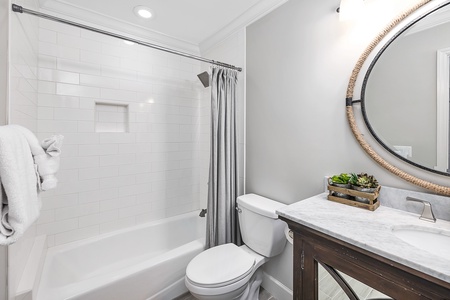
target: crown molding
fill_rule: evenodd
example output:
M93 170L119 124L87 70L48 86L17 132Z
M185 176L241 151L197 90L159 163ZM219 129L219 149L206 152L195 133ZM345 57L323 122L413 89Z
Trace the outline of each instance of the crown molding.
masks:
M104 14L77 6L62 0L57 1L53 0L38 0L42 12L47 13L76 22L114 32L115 33L146 41L192 54L198 55L209 50L233 34L242 29L269 13L288 1L289 0L261 0L224 27L203 41L199 45L190 42L175 38L159 32L134 24L120 20Z
M208 51L216 45L224 40L241 29L246 27L269 13L288 1L289 0L261 0L245 12L236 18L231 22L227 25L203 41L199 45L200 53L204 53Z
M147 42L154 43L163 46L173 48L180 51L184 51L190 54L199 55L199 49L198 45L172 37L156 31L150 30L141 26L123 21L94 11L85 9L68 3L63 1L45 0L39 0L41 12L50 14L86 25L99 28L123 35L138 39L142 39ZM83 17L81 21L79 15Z

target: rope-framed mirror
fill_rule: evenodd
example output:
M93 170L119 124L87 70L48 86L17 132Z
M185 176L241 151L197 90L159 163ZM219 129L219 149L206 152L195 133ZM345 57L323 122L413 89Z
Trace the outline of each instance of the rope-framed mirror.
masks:
M373 149L373 148L365 138L358 127L355 116L354 103L361 103L361 99L354 100L355 90L357 83L364 75L365 67L369 73L379 57L390 44L405 30L432 12L450 3L450 1L422 0L399 16L394 20L372 41L359 58L352 72L348 85L346 95L346 108L347 118L351 129L356 139L366 153L381 166L395 175L415 185L432 191L438 194L450 196L450 187L442 185L426 180L420 178L394 165L394 163L389 162ZM367 122L366 123L368 129L377 142L385 149L392 153L374 133ZM405 159L405 161L417 167L415 164L410 162Z

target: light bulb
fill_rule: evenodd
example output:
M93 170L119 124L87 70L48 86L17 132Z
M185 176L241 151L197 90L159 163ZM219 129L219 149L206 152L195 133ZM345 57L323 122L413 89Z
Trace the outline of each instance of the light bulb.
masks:
M360 14L362 13L363 7L363 0L341 0L339 10L339 17L340 21L348 21L354 19Z
M133 10L136 15L143 18L147 19L152 18L153 14L151 10L147 7L143 6L135 6Z

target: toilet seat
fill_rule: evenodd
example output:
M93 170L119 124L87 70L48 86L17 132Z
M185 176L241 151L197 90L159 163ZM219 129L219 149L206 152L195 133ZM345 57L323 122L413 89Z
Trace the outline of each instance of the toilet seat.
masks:
M255 263L255 257L234 244L230 243L211 248L201 253L192 260L187 267L186 272L186 279L194 285L200 288L217 288L232 285L236 283L249 275L254 271Z

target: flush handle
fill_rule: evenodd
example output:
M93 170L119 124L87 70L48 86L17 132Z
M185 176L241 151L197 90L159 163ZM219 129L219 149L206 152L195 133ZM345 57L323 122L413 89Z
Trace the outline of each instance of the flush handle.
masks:
M242 213L242 210L238 207L236 205L236 210L238 213Z

